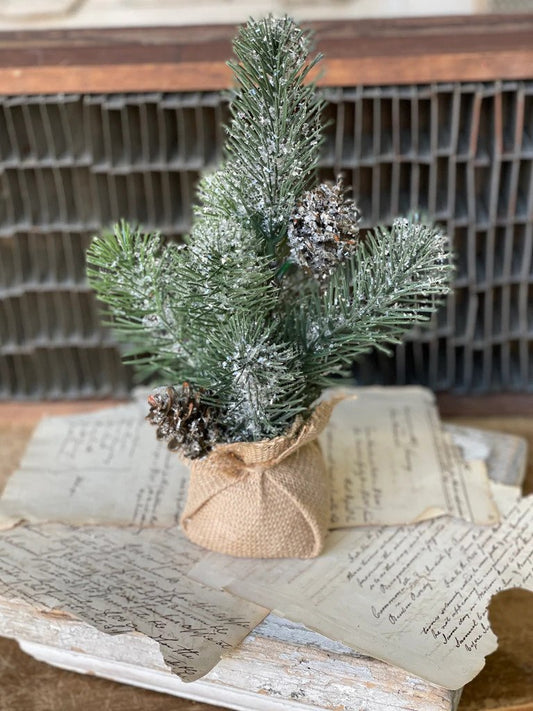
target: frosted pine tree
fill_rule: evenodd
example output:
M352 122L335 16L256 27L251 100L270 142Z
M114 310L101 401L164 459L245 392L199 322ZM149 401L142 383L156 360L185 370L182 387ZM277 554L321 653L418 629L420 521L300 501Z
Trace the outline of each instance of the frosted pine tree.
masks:
M165 243L159 235L143 233L120 222L112 234L95 238L88 252L88 276L100 300L107 304L110 323L127 347L126 361L134 364L142 377L155 377L169 386L156 390L150 399L150 418L169 445L192 457L204 456L217 441L257 441L284 433L299 415L306 418L311 405L334 374L348 373L355 358L375 347L386 351L414 324L428 319L449 284L452 269L445 236L434 226L399 217L390 228L381 226L362 235L359 229L359 211L340 183L316 185L316 171L322 140L322 98L308 76L321 57L309 58L311 37L289 18L269 18L247 23L234 41L235 60L231 65L236 81L222 167L201 181L191 232L183 245Z

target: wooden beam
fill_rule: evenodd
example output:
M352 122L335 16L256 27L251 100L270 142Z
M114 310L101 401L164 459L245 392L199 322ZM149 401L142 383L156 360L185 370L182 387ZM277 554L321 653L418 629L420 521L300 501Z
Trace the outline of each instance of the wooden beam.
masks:
M533 393L499 393L463 396L449 393L438 393L437 400L439 411L442 417L490 417L521 416L533 418Z
M230 86L231 76L225 62L231 55L231 42L236 30L234 25L196 26L195 27L55 30L0 33L0 94L31 94L160 91L220 90ZM323 86L344 86L508 79L527 79L533 77L533 15L501 15L321 22L308 23L316 35L316 47L325 54L324 71L318 82Z

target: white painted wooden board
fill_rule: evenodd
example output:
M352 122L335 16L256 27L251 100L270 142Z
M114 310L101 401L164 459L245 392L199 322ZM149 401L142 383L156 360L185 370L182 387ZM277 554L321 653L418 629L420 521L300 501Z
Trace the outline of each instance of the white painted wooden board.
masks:
M63 615L40 613L30 606L0 601L0 635L16 638L22 649L37 659L65 669L86 673L145 688L243 711L311 710L378 711L399 711L416 709L420 711L451 711L456 708L460 693L447 690L410 675L395 667L359 654L348 648L299 626L271 615L247 637L241 645L227 656L204 679L186 684L182 682L166 668L156 643L141 635L128 634L117 637L100 633L92 627Z

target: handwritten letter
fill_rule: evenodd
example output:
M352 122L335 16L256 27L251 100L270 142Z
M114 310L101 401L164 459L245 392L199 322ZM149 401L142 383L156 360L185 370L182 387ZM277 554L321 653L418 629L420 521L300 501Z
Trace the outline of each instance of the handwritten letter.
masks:
M206 674L218 661L221 654L237 645L267 614L268 610L236 598L224 592L210 589L186 577L186 572L202 553L200 549L187 541L177 529L135 531L131 529L85 528L51 524L37 527L20 527L0 534L0 596L9 600L21 600L41 609L67 612L108 634L118 634L136 631L153 639L159 644L165 663L184 681L192 681Z
M143 409L139 402L94 413L76 416L45 418L39 424L23 459L21 468L9 479L0 501L0 527L8 527L23 519L30 522L57 521L74 524L92 524L146 526L176 526L184 504L189 475L188 468L156 438L154 428L145 422Z
M212 553L192 569L191 575L207 584L216 585L259 604L272 608L279 614L370 655L399 666L427 680L455 690L473 678L484 665L484 657L496 648L496 639L490 629L487 616L487 604L496 592L511 587L522 587L533 591L533 562L530 557L533 538L533 501L531 497L516 504L498 528L479 527L460 520L440 518L405 527L370 527L332 533L325 554L313 561L235 561Z
M439 420L433 396L429 390L417 387L400 388L363 388L345 389L348 398L335 407L329 425L320 438L330 477L332 489L332 528L370 524L374 525L409 523L447 513L470 521L489 524L498 522L498 513L491 496L484 461L466 462L449 434L444 431Z

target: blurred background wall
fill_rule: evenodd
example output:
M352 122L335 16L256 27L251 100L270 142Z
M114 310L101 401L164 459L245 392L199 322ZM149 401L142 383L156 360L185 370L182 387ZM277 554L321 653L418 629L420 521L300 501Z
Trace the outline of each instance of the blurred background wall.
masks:
M270 3L198 2L193 6L143 0L69 2L37 0L29 4L0 0L0 397L28 399L125 395L132 383L111 333L101 325L96 304L84 277L84 251L92 235L122 217L177 240L188 231L197 177L221 161L227 103L222 87L205 90L202 60L230 57L230 43L209 26L202 31L202 44L179 45L170 31L150 30L126 33L61 29L75 26L160 24L165 26L241 20L251 13L279 9L309 18L428 14L423 2L393 2ZM500 9L495 0L474 0L437 7L434 11L471 14L467 21L404 23L383 19L317 24L332 48L342 34L344 53L323 90L328 100L325 120L330 120L321 163L321 179L332 179L341 172L359 204L366 228L418 208L440 222L450 234L458 257L455 290L427 329L415 329L391 359L372 353L353 368L361 383L422 383L440 391L472 393L533 391L533 67L516 48L533 25L524 24L527 15L505 17L509 32L502 41L499 17L477 23L476 14ZM136 63L142 54L144 66L175 66L175 73L163 88L135 89ZM413 46L414 69L410 75L395 73L395 46ZM503 67L474 81L482 57L490 57L499 50ZM95 62L110 91L97 91L87 84L85 70L94 72ZM179 90L186 54L198 69L186 90ZM51 67L67 69L68 90L49 80ZM366 74L341 70L366 50ZM430 53L434 35L444 47L438 59ZM34 89L19 91L18 81L31 76ZM450 79L442 80L441 62L450 61ZM126 66L130 68L128 90L120 90ZM533 9L533 3L509 3L506 8ZM433 64L439 78L431 81Z

